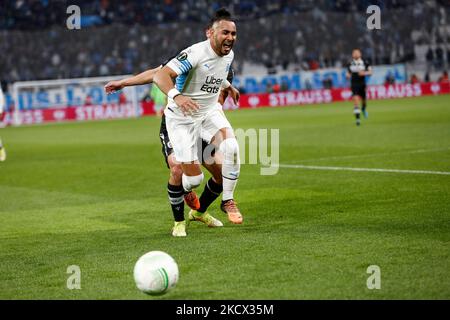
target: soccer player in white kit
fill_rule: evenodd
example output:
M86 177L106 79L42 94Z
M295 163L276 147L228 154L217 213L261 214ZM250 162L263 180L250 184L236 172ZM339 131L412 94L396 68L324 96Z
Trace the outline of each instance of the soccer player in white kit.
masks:
M1 86L0 87L0 121L1 121L3 113L5 109L5 99ZM6 152L1 140L1 137L0 140L0 161L5 161L6 159Z
M222 111L218 100L221 88L225 88L230 85L226 80L234 55L232 48L236 40L236 26L227 10L222 9L217 12L213 22L209 39L195 44L182 51L178 56L167 63L154 77L154 81L158 86L168 97L168 103L165 110L166 124L176 160L180 162L183 171L182 182L184 190L188 192L197 187L202 183L204 177L200 167L197 151L202 139L219 145L219 151L223 156L222 170L223 184L223 189L221 209L228 214L230 221L238 224L242 223L243 218L233 198L233 193L239 177L240 170L239 147L231 126ZM172 79L176 79L175 88Z

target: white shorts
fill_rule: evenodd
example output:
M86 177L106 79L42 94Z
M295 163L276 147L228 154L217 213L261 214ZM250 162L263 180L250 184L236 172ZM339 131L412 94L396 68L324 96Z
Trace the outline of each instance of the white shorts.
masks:
M218 108L214 108L201 118L185 117L170 117L170 111L166 111L166 124L167 130L174 152L175 159L179 162L185 163L199 160L198 159L198 150L201 150L202 140L203 140L209 143L215 134L222 128L232 128L229 122L226 118L222 110Z

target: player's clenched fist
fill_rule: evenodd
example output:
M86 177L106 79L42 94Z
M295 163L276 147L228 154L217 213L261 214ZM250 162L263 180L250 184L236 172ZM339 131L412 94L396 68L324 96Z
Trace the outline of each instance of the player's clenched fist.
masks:
M175 96L174 100L177 105L183 113L185 116L199 110L199 105L190 98L180 94L176 96Z
M120 80L115 80L117 81L111 81L106 84L104 88L106 93L108 94L113 93L120 90L124 88L124 86Z

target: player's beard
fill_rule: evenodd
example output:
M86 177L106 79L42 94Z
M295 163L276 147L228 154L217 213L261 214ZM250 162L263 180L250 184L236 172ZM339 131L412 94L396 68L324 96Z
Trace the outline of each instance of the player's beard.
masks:
M221 54L222 56L227 55L231 52L234 42L232 41L223 40L221 43L217 36L214 39L215 45L218 50ZM225 47L224 45L228 43L229 47Z

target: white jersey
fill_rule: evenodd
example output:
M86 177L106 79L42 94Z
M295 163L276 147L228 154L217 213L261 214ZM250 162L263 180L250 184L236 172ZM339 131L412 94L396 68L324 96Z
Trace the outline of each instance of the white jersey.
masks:
M178 74L175 86L183 95L189 97L197 103L200 108L191 116L194 118L200 118L213 109L216 109L221 88L223 87L234 57L234 52L231 50L229 54L225 56L220 56L216 54L212 48L209 39L195 44L182 51L179 55L168 62L166 65ZM179 116L183 117L183 114L173 100L169 98L165 113L167 117Z
M4 112L5 108L5 99L1 86L0 88L0 114Z

